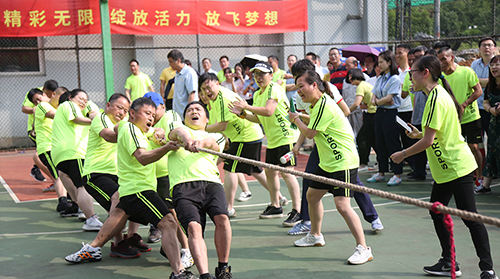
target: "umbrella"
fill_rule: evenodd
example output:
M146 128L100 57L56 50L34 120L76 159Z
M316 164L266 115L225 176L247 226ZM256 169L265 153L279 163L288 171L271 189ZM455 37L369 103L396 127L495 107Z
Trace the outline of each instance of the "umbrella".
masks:
M345 57L353 56L363 63L367 55L371 54L375 56L377 58L380 52L376 49L367 45L362 45L356 44L358 45L353 45L342 49L342 56Z
M268 62L268 58L265 56L264 56L257 54L251 54L249 55L245 55L245 56L240 62L243 66L245 68L247 66L251 68L253 68L257 62L262 61Z

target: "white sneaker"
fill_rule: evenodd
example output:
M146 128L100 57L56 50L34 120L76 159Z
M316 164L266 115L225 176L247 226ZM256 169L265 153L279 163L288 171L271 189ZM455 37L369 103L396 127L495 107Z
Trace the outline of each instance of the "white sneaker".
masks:
M252 198L252 193L249 191L243 191L245 192L241 192L238 199L236 199L240 202L244 202L247 201Z
M289 202L286 197L282 196L284 197L280 198L279 202L281 206L286 206Z
M323 235L321 234L318 236L313 235L309 233L306 236L294 242L294 245L298 247L306 247L323 246L326 244L325 243Z
M360 244L358 244L353 253L349 258L348 261L349 264L358 265L363 264L373 259L373 256L370 247L365 248Z
M384 228L383 224L381 222L380 218L377 218L377 219L371 222L372 231L374 231L374 232L383 230Z
M84 221L87 219L84 213L82 212L78 212L78 219Z
M99 247L94 248L87 244L82 243L83 247L77 252L69 255L65 257L65 260L71 263L78 263L85 262L90 261L88 262L100 261L102 257L101 248Z
M84 224L82 228L83 230L88 231L99 231L103 224L102 223L96 214L94 214L94 215L87 219Z
M187 269L193 266L194 264L194 260L191 254L189 249L181 249L181 261L184 268L185 269Z
M368 172L369 170L368 166L366 166L358 168L358 173Z
M230 210L228 210L228 216L229 218L236 217L236 213L234 208Z

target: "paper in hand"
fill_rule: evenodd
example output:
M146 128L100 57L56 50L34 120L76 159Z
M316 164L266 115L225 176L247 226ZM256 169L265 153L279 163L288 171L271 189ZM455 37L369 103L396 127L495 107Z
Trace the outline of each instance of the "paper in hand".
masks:
M396 116L396 122L402 127L406 130L408 130L410 132L414 131L413 130L407 123L398 116Z

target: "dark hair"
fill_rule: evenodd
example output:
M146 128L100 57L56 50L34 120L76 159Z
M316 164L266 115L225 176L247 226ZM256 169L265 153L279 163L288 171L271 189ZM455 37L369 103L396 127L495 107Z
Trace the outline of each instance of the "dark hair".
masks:
M132 62L136 62L139 67L139 63L136 59L132 59L131 61L130 59L129 66Z
M365 58L365 61L367 57L371 57L375 63L377 60L376 56L372 54L368 54Z
M218 76L213 73L205 72L199 77L198 82L199 89L197 90L201 91L201 87L205 81L209 80L210 81L218 81Z
M424 55L426 56L430 56L428 55L433 56L437 56L437 51L434 49L428 49L427 52L426 50Z
M201 105L203 107L206 114L207 119L209 119L209 112L206 105L203 102L199 101L195 101L188 103L185 108L183 113L183 117L185 118L188 108L192 105L197 104Z
M438 49L442 49L440 48L446 47L451 48L451 44L447 41L439 41L435 43L432 48L435 50Z
M225 58L226 59L229 61L229 60L228 56L224 55L219 58L219 62L223 59Z
M279 62L279 60L277 56L275 55L271 55L267 57L269 58L267 59L271 59L277 62Z
M56 90L60 88L63 92L64 93L69 91L66 87L62 86L61 86L56 89Z
M59 86L57 82L58 81L56 81L52 79L51 80L47 80L44 84L43 88L44 90L55 91Z
M66 91L66 92L62 94L59 98L59 105L65 102L66 101L68 101L70 96L70 91Z
M181 63L185 63L184 57L182 53L178 50L174 49L175 50L171 50L167 55L167 58L171 58L172 60L176 61L180 59Z
M130 110L138 111L140 108L146 105L148 105L153 106L156 110L157 108L157 107L154 101L152 101L152 99L145 97L140 97L133 101L130 107L129 114L130 112Z
M309 52L305 55L307 56L311 56L313 60L316 60L317 59L317 55L316 54L312 52Z
M422 45L420 45L415 48L415 52L417 52L421 51L425 53L428 49L428 48Z
M437 54L444 53L442 52L447 52L451 50L453 55L453 50L449 47L443 47L438 50L440 51L437 51Z
M292 67L291 71L293 76L296 77L305 73L306 71L311 70L315 71L315 66L312 61L311 61L307 59L302 59L298 61L292 66Z
M416 59L412 66L412 69L418 69L418 71L423 71L426 69L428 69L433 81L437 82L440 79L444 88L448 93L451 97L454 103L458 116L459 120L461 120L463 112L461 106L458 102L448 82L442 74L441 64L439 60L436 56L423 56L417 59Z
M496 78L492 75L491 68L490 68L489 72L489 76L487 85L485 89L486 92L491 92L495 89L500 89L500 84L497 85L496 80ZM499 62L500 60L500 56L495 56L489 61L489 65L490 65L494 62Z
M227 67L223 69L223 73L226 74L227 72L232 73L232 69L229 67Z
M349 70L347 74L347 78L345 79L346 83L348 83L350 84L352 80L366 81L363 73L361 69L357 68L353 68ZM350 80L348 79L349 75L351 75L351 79Z
M130 105L130 100L126 97L127 96L121 93L113 93L115 94L111 95L108 102L113 103L117 100L121 98L125 98Z
M397 75L399 74L396 59L394 54L391 50L387 50L385 51L384 51L379 54L379 59L377 60L383 59L388 62L391 62L390 69L390 75Z
M211 64L211 60L208 58L203 58L202 60L202 64L205 60L208 60Z
M35 96L36 95L41 94L39 95L43 95L43 91L39 90L41 89L36 88L32 88L28 93L27 96L29 100L29 101L33 103L33 99Z
M408 51L408 55L414 55L414 53L418 50L415 48L413 48Z
M411 48L411 46L407 44L400 44L398 45L397 45L396 49L399 48L403 48L407 50L405 51L409 51Z
M192 64L190 60L186 59L185 58L184 62L186 65L191 66L192 66Z
M297 56L293 54L291 54L287 56L287 61L290 57L294 56L292 57L295 57L296 60L298 60Z
M320 91L327 94L333 99L333 93L330 91L329 82L323 81L319 75L315 70L306 70L306 71L299 75L295 77L295 83L300 77L304 76L307 83L310 84L316 83Z
M329 49L328 53L329 53L333 50L337 50L337 51L340 55L340 51L337 47L333 47Z
M489 36L485 37L481 38L481 39L478 43L478 47L480 47L483 41L485 41L489 40L493 41L494 46L496 47L496 45L497 45L495 40L491 37L487 37Z
M83 89L77 88L75 90L74 88L71 92L70 90L69 97L69 99L71 99L75 97L81 92L85 93L88 97L88 95Z

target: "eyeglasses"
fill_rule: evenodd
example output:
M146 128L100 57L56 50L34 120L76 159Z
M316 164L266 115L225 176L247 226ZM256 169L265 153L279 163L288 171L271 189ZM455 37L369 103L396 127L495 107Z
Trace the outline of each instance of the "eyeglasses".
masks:
M409 73L409 77L412 78L413 71L414 72L421 72L418 70L410 70Z
M482 42L481 47L486 47L490 48L494 46L494 44L483 43Z
M266 75L267 74L269 73L266 72L258 71L254 71L254 76L258 77L262 77Z

